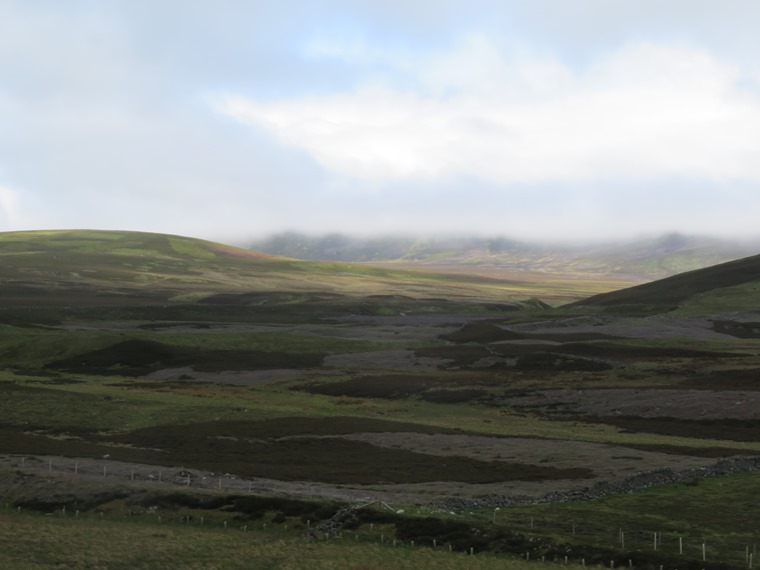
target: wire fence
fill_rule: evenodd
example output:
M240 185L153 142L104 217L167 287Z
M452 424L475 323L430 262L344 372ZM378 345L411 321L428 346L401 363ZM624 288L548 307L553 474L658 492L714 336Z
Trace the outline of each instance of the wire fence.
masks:
M695 563L704 562L707 569L711 563L721 563L735 569L760 568L760 562L757 557L757 546L760 541L760 529L750 529L729 539L725 537L707 539L690 534L653 529L614 527L589 521L553 520L527 516L514 516L505 508L494 510L492 514L461 512L459 517L482 526L491 524L495 529L520 533L535 538L548 537L567 544L601 548L616 552L615 559L603 567L636 567L635 560L640 553L648 553L647 560L653 560L658 554L670 562L676 556L691 568L698 568ZM240 478L228 473L220 474L181 467L176 468L120 463L105 457L100 460L47 457L4 456L4 465L21 469L94 479L104 479L111 482L180 487L230 493L272 494L281 491L273 481ZM150 520L158 524L192 524L245 531L254 528L289 530L287 525L259 522L255 527L250 523L201 516L143 512L138 514L141 520ZM332 538L359 541L370 540L397 546L440 548L451 550L452 544L434 539L428 543L403 542L394 537L391 530L375 534L373 525L359 532L347 530ZM287 485L290 496L302 499L326 499L323 488L307 483ZM360 492L351 494L342 490L334 500L356 503L372 501L373 497ZM587 565L582 555L544 557L545 562ZM63 506L59 515L79 517L80 512ZM660 570L677 570L678 566L668 562L660 565ZM540 560L542 558L526 552L521 555L526 559ZM475 548L469 548L469 554L476 554Z
M602 524L597 524L587 518L579 521L567 520L562 521L526 516L513 516L506 509L494 512L492 522L503 528L535 537L547 537L573 544L593 545L625 553L649 553L648 559L659 554L669 558L680 557L685 561L722 563L737 568L760 568L760 562L757 557L758 545L760 541L760 528L748 529L743 533L732 532L729 536L713 536L709 539L692 531L688 533Z

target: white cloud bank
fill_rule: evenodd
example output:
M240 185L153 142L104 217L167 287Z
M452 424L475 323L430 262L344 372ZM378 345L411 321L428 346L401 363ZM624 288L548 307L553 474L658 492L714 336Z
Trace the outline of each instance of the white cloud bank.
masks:
M20 229L20 218L18 208L18 192L10 187L0 185L0 228Z
M267 131L287 145L307 152L329 171L366 180L433 180L453 175L464 175L501 184L652 178L672 176L715 181L760 180L760 100L739 68L688 45L642 43L612 52L577 71L554 59L521 54L512 57L498 44L485 36L471 36L451 52L424 56L394 52L384 57L380 52L354 44L346 47L318 45L312 56L342 58L349 64L386 57L383 64L407 81L393 81L382 75L369 78L350 92L273 101L255 100L231 94L219 103L219 111L239 121Z

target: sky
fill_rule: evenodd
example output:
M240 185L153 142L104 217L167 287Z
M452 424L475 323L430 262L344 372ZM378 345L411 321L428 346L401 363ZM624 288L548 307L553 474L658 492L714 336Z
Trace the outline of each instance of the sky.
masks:
M236 243L283 231L311 232L498 235L527 240L564 241L619 239L670 232L731 237L760 237L760 2L751 0L0 0L0 231L64 228L120 229L163 232Z

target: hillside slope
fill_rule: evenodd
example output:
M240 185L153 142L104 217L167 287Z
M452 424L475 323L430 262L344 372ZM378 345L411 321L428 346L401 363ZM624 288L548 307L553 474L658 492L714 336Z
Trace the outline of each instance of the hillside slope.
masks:
M728 311L756 310L760 299L760 255L754 256L672 276L664 279L616 291L600 294L571 305L578 307L600 307L610 310L634 310L640 312L662 313L675 310L694 313L712 314Z
M273 256L199 239L153 233L88 230L54 230L0 233L0 297L4 306L144 304L171 302L201 302L215 299L225 303L255 304L269 302L272 298L250 297L255 293L277 294L280 302L293 301L293 295L317 295L363 297L378 295L403 296L412 299L444 297L448 299L508 302L537 296L535 288L525 284L487 278L369 267L355 264L310 262ZM577 298L582 296L583 290L571 294Z
M242 286L245 277L254 275L255 269L287 263L272 256L193 238L138 232L87 230L7 232L0 235L0 291L5 302L53 303L67 300L86 299L90 302L125 302L131 298L165 300L177 294L207 287L227 289Z

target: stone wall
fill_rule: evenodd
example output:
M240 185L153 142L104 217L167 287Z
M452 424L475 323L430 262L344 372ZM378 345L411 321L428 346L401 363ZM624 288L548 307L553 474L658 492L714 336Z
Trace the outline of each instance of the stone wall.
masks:
M473 499L449 498L439 505L446 509L462 509L478 507L488 508L505 507L546 503L557 503L575 501L590 501L600 499L609 495L634 492L660 485L679 483L745 471L752 471L760 469L760 456L744 456L733 458L721 459L711 466L674 471L668 468L637 473L621 481L612 482L600 481L592 486L581 489L565 491L554 491L539 497L522 495L510 496L493 494Z

